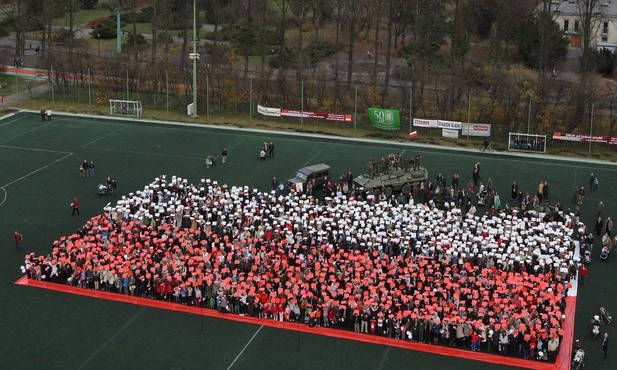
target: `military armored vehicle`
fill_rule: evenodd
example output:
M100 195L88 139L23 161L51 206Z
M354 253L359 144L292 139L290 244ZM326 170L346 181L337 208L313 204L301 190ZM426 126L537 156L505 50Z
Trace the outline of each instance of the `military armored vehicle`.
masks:
M367 173L359 176L354 179L356 186L362 187L377 195L383 192L388 198L394 193L399 191L406 195L416 195L420 189L423 182L428 179L428 171L420 165L421 157L416 155L414 158L392 154L387 157L379 159L374 158L369 161L367 166L368 170Z

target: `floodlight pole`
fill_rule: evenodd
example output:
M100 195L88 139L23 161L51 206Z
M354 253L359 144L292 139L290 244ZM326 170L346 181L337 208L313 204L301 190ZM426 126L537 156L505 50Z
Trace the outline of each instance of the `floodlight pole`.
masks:
M191 56L190 56L193 62L193 108L191 114L191 118L198 118L197 109L197 60L199 59L199 55L197 53L197 43L196 20L196 0L193 0L193 40L192 38L193 46L193 52Z
M589 147L589 154L591 153L592 145L593 126L594 112L594 107L595 103L592 103L591 108L590 122Z
M119 8L116 8L116 18L117 26L116 24L117 40L116 39L117 47L117 52L121 54L121 36L122 32L121 29L120 10Z

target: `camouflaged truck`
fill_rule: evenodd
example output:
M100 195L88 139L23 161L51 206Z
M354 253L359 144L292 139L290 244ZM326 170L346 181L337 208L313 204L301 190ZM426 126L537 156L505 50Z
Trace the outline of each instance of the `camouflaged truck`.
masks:
M373 194L378 195L382 192L389 198L393 193L400 191L405 195L416 195L421 188L421 184L428 179L428 172L425 168L421 166L421 158L418 154L414 157L406 157L402 155L390 154L388 157L371 159L367 164L367 173L354 178L354 183L358 186L371 191Z

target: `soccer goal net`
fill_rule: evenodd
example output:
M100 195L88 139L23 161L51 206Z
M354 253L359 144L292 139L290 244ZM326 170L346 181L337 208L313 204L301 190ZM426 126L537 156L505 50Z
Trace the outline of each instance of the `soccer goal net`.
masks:
M110 108L111 115L124 115L128 116L141 117L142 113L142 105L140 101L113 100L109 100Z
M546 153L546 135L527 134L521 133L515 133L509 132L509 141L508 150L511 151L535 152Z

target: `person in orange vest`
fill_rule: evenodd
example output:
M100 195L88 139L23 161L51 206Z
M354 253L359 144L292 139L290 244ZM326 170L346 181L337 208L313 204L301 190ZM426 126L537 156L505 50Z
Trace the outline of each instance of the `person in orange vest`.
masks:
M21 243L23 239L23 237L16 229L13 236L15 242L16 250L16 251L21 250Z

